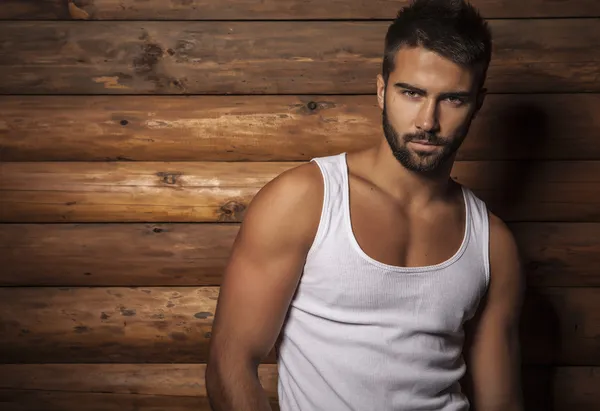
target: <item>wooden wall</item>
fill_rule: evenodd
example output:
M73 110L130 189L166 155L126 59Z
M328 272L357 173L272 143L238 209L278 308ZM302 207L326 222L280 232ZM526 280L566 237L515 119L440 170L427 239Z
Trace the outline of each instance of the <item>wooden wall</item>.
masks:
M260 187L282 171L315 157L365 147L380 139L380 116L375 97L375 77L379 70L385 30L403 1L365 0L170 0L44 0L3 0L0 13L0 410L209 410L203 379L212 319L223 269L247 204ZM596 0L472 0L490 20L496 39L488 83L491 93L460 154L452 176L477 191L511 226L523 250L529 285L522 326L524 386L529 410L600 410L600 76L600 2ZM276 405L276 370L273 356L260 367L261 381Z

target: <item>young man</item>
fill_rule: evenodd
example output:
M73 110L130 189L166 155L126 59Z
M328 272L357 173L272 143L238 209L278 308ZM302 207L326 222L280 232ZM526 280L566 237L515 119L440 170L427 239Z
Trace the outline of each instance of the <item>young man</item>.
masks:
M514 239L503 222L487 210L486 205L468 189L449 178L456 153L484 99L483 85L491 54L491 33L475 9L461 0L418 0L401 10L387 33L383 70L377 79L377 96L383 119L383 139L369 150L318 158L278 176L261 190L252 201L235 242L221 288L215 320L206 377L208 395L214 410L256 411L271 410L256 374L258 366L281 336L278 354L279 396L281 411L344 411L433 410L522 411L519 369L518 319L522 305L523 281Z

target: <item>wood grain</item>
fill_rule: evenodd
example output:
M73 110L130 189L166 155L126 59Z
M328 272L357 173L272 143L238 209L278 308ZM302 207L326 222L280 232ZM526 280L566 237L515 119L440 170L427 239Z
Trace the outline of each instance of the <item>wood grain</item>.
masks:
M192 20L229 19L233 20L272 19L384 19L393 18L397 10L407 4L407 0L329 0L325 1L313 0L264 0L260 2L250 2L242 0L229 0L225 3L215 0L194 0L178 1L148 0L144 1L128 0L74 0L71 7L68 1L59 0L32 1L28 0L4 0L5 5L0 11L0 19L68 19L87 20L91 19L128 20ZM486 18L511 17L584 17L600 15L600 8L598 2L594 0L565 1L547 0L527 0L516 3L510 0L472 0L472 4L479 8Z
M600 281L600 244L598 240L600 236L600 225L583 223L516 223L509 226L514 235L519 247L526 272L528 285L532 287L572 286L577 287L600 287Z
M53 401L62 402L63 411L82 409L75 406L75 400L83 397L94 404L94 409L99 409L100 404L107 403L102 410L119 411L130 408L116 408L117 404L136 399L136 405L146 404L137 409L144 410L159 406L166 396L174 400L174 410L186 403L179 403L180 398L188 398L188 402L204 405L202 401L205 396L204 376L205 364L6 364L0 366L0 399L11 399L15 402L3 402L3 409L23 409L24 404L31 404L31 409L47 409L40 405ZM591 411L600 408L600 399L595 393L600 380L600 370L596 367L529 367L523 369L523 388L527 410L582 411ZM277 398L277 370L275 365L264 364L259 367L259 377L262 385L274 405ZM156 402L150 402L150 395L156 397ZM73 403L68 403L70 397Z
M381 112L374 96L300 96L4 96L0 97L0 158L5 161L307 161L314 157L361 149L378 143L383 137L381 130ZM473 122L470 132L458 154L458 160L514 160L518 159L559 160L600 159L600 141L596 137L600 132L600 94L500 95L488 95L482 110Z
M17 390L0 390L0 403L3 411L91 411L192 411L211 411L212 409L206 397L173 396L126 394L86 393ZM273 399L270 403L272 411L279 411L278 402Z
M99 392L115 394L139 394L144 395L206 397L205 374L207 364L1 364L0 369L0 389L17 389L68 392ZM261 364L258 369L259 380L269 398L277 399L277 366L273 364Z
M0 343L0 363L206 363L212 322L219 291L218 287L94 287L88 288L22 287L2 287L0 291L0 327L3 337ZM543 288L528 290L522 323L523 363L529 365L600 365L600 356L598 342L600 335L600 288ZM276 357L273 350L265 363L275 363Z
M383 42L388 22L103 22L5 22L0 27L0 75L4 80L0 85L0 94L312 94L371 94L375 92L376 76L380 70ZM562 92L600 91L600 38L598 34L599 18L584 19L498 20L490 22L494 34L494 56L486 84L491 92Z
M61 224L0 224L0 286L217 286L221 284L222 275L240 224L72 224ZM600 223L514 223L509 225L519 244L526 270L528 286L553 286L600 287L600 251Z
M280 173L303 163L287 162L194 162L8 162L0 164L0 222L240 222L249 203L258 190ZM596 191L600 183L600 161L498 162L461 161L456 163L451 175L453 179L470 188L489 204L491 210L507 221L555 221L600 222L600 192Z

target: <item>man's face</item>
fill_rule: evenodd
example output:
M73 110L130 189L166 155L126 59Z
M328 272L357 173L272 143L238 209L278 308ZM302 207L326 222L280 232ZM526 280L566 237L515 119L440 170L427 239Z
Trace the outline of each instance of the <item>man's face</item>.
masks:
M402 48L397 52L394 71L390 75L386 86L380 74L377 79L379 104L383 111L383 128L386 139L396 159L407 169L418 172L426 172L433 171L451 159L462 143L468 131L472 118L481 105L483 94L478 93L473 71L458 65L449 60L423 48Z

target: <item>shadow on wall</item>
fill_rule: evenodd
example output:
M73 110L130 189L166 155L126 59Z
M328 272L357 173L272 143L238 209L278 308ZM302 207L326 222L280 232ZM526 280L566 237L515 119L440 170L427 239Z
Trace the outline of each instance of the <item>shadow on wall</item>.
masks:
M500 217L514 215L514 211L531 198L526 194L530 189L537 162L526 159L539 158L538 154L544 151L544 145L550 132L551 123L563 123L567 119L551 118L547 111L531 103L519 103L508 107L498 115L499 135L506 136L502 143L498 145L509 158L524 158L524 160L506 162L507 166L497 174L494 191L505 200L497 202L503 206L495 211ZM525 409L553 411L555 407L553 403L554 394L554 374L552 365L556 364L560 351L560 326L555 307L547 297L533 289L527 288L520 327L523 367L522 378L525 401ZM512 152L519 155L511 156Z
M494 125L498 130L498 135L504 136L503 140L494 144L501 152L506 153L506 158L520 158L525 160L501 162L507 166L494 176L494 199L503 199L503 201L492 201L492 203L502 204L502 208L490 206L501 218L513 215L513 211L517 209L528 200L527 192L532 182L531 178L535 171L536 162L528 159L536 158L538 153L544 151L544 144L549 133L549 124L551 120L545 110L531 103L523 102L508 106L496 116L497 121Z

